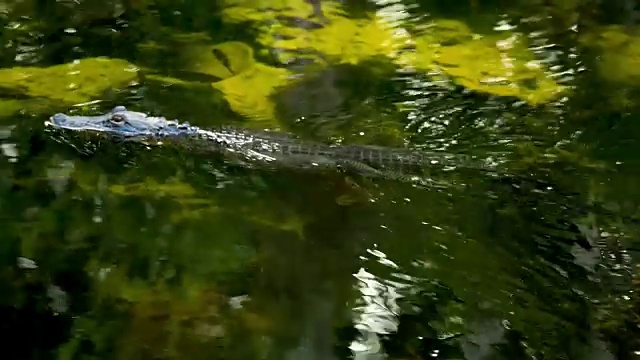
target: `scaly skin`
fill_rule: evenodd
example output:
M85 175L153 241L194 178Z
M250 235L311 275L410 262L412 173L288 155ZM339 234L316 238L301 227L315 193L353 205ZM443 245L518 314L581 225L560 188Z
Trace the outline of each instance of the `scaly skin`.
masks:
M267 131L260 132L227 128L211 131L201 129L188 123L181 123L161 117L152 117L140 112L128 111L124 106L118 106L106 114L95 116L72 116L59 113L52 116L45 125L61 129L101 133L106 135L128 140L160 143L165 142L173 142L201 149L235 154L250 160L259 160L279 163L285 166L346 166L357 171L385 177L393 177L387 171L393 169L402 172L428 166L447 166L454 167L464 165L465 157L445 153L425 152L401 148L393 148L359 145L333 145L303 141L294 137Z

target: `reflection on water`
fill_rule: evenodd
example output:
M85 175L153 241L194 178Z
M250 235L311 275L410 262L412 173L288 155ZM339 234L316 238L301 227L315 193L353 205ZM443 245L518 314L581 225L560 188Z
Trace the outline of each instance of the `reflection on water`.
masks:
M640 309L633 278L638 227L637 151L638 124L635 11L620 17L619 9L635 8L629 1L614 2L620 6L576 3L473 1L452 5L445 1L311 1L261 2L243 1L166 3L151 1L0 3L3 50L0 54L0 212L4 230L0 247L0 298L5 358L226 359L630 359L639 348L636 317ZM103 113L117 104L213 129L222 126L275 130L310 141L344 145L362 144L440 152L455 164L445 168L432 165L420 169L424 187L392 176L372 178L358 169L303 169L292 166L259 167L215 152L202 153L172 146L151 146L91 135L45 132L42 123L54 112ZM490 166L482 170L455 161L465 155Z

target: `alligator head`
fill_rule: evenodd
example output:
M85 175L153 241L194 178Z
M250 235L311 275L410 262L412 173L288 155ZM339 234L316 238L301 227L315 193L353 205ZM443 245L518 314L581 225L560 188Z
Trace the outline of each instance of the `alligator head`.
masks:
M46 126L51 126L55 128L79 131L86 131L99 132L105 134L130 138L141 137L147 138L157 136L163 137L169 135L188 134L194 132L195 128L191 127L188 123L179 124L176 120L168 120L163 117L153 117L140 112L129 111L123 106L117 106L106 114L94 116L74 116L58 113L50 117L49 121L45 122Z

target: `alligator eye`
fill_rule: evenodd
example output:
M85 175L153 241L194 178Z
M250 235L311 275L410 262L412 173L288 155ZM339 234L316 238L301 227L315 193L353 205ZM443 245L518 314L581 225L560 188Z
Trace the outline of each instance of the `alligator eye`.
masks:
M126 120L124 115L119 114L113 114L110 119L111 122L118 125L124 124L125 120Z
M63 123L66 119L67 116L61 113L57 113L51 117L51 120L53 120L53 122L58 124Z

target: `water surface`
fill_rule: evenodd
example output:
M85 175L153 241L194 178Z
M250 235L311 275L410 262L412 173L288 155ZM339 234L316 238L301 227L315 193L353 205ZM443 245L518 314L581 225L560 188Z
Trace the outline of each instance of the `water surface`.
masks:
M607 4L470 1L452 5L446 1L198 1L182 2L144 1L83 1L0 2L3 48L0 52L0 218L2 222L0 280L3 357L19 359L550 359L631 359L638 349L637 302L632 279L638 230L638 82L636 9L621 0ZM425 167L419 183L370 176L336 169L242 166L221 155L190 152L173 146L150 147L84 134L46 132L42 123L53 113L98 114L117 106L187 121L208 130L223 126L277 131L311 141L413 148L471 157L489 165L485 170L461 164Z

